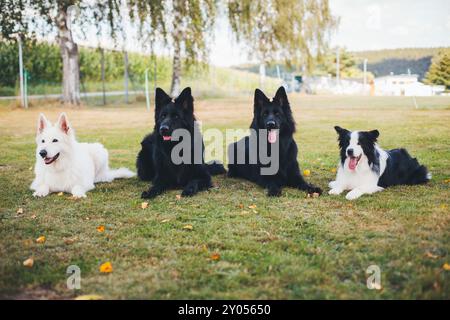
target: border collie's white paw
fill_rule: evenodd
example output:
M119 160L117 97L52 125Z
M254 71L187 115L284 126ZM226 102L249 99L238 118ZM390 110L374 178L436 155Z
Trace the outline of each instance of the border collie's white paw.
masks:
M34 197L44 197L48 195L49 193L49 188L46 186L41 186L37 188L37 189L33 194Z
M346 198L348 200L354 200L358 198L364 194L360 191L356 189L353 190L347 193Z
M338 195L342 193L343 191L342 189L338 188L335 188L331 189L328 193L328 194L333 195Z
M72 196L75 198L85 198L87 197L85 192L84 189L78 186L75 186L72 190Z

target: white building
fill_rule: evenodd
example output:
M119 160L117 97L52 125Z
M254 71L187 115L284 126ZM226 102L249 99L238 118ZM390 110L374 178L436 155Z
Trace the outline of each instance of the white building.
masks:
M426 85L418 81L418 75L412 74L404 74L396 75L390 74L392 75L375 78L374 81L374 91L375 95L390 96L430 96L438 94L444 92L445 88L444 86L436 86Z

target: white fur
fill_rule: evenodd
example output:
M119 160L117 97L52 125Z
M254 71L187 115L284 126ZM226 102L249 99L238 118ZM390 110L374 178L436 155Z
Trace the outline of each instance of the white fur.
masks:
M80 143L76 141L74 131L70 126L66 115L62 112L57 123L53 126L42 113L39 117L36 139L37 146L36 151L35 178L30 187L35 197L43 197L53 192L64 192L71 193L74 197L81 198L86 197L86 192L93 189L96 182L110 182L116 178L130 178L136 174L125 168L121 168L116 170L110 170L108 162L108 152L101 143ZM39 153L42 150L46 150L49 158L53 157L59 153L59 157L51 164L45 164L44 160Z
M332 189L329 192L330 195L338 195L347 190L351 190L346 194L346 199L351 200L357 199L364 194L370 194L384 190L384 188L378 186L378 180L385 170L388 154L376 144L375 147L380 155L380 170L379 174L373 171L368 162L368 159L364 153L362 147L358 143L358 132L356 131L351 133L351 138L348 148L352 148L354 151L354 157L362 156L354 170L350 170L348 166L349 158L347 157L343 165L339 163L335 181L331 181L328 186Z

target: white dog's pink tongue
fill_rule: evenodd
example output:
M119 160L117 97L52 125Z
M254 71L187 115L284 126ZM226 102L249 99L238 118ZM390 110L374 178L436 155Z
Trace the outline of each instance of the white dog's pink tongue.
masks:
M268 142L272 144L276 142L277 138L277 131L275 130L269 130L268 135Z
M356 157L351 157L349 161L349 169L351 170L355 170L358 160Z
M171 136L163 136L163 140L166 141L170 141L171 140Z

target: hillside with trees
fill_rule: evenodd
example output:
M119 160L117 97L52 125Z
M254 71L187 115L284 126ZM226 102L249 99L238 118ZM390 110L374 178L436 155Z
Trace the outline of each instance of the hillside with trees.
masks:
M398 49L391 49L367 51L362 51L352 52L355 57L362 61L366 57L368 60L367 69L377 77L388 75L392 72L395 74L403 74L407 73L409 69L412 74L419 74L419 80L422 80L430 67L432 59L444 48L400 48ZM360 68L362 68L362 63L359 64Z

